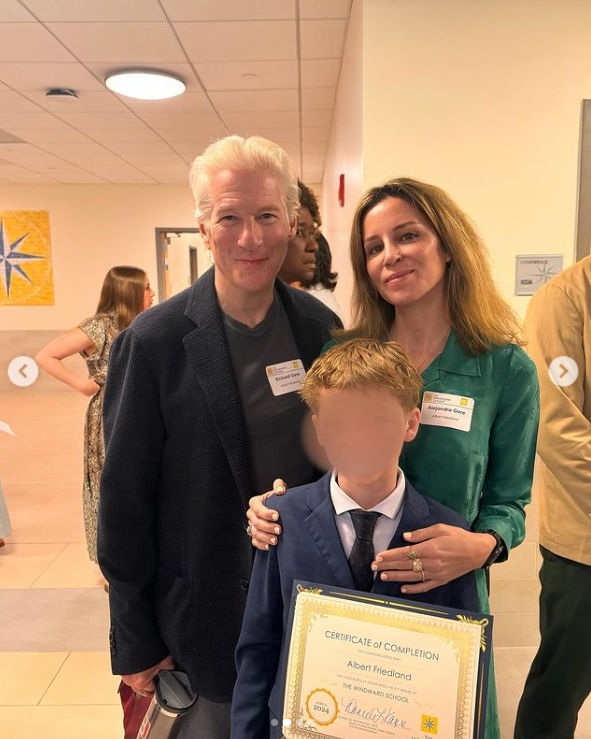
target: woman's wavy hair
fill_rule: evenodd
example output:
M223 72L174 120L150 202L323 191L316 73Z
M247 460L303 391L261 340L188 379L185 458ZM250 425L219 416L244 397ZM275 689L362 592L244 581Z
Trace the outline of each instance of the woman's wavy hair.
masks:
M443 248L450 258L446 268L445 283L445 294L452 326L463 349L472 356L488 351L493 347L513 343L523 346L522 326L517 315L499 293L492 275L487 248L472 221L441 188L409 178L396 178L369 190L362 198L354 214L350 240L350 254L354 275L352 306L353 328L338 334L384 340L389 339L395 316L395 308L379 294L367 271L363 232L365 217L372 208L387 198L399 198L408 203L426 218L437 235Z

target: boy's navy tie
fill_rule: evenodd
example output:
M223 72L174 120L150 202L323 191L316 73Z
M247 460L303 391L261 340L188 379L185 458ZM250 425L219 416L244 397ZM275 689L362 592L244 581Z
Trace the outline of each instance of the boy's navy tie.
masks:
M374 557L373 537L376 523L381 514L377 512L366 511L359 509L349 511L355 529L356 537L348 560L357 590L369 592L372 588L374 580L374 574L370 567Z

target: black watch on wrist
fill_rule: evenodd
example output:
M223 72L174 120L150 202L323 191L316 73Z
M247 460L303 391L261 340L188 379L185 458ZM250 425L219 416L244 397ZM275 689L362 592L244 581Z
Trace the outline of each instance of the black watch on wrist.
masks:
M506 546L504 541L500 535L496 532L492 530L486 530L480 533L489 534L495 538L496 544L493 550L488 558L482 566L483 569L487 569L491 567L501 556L506 550Z

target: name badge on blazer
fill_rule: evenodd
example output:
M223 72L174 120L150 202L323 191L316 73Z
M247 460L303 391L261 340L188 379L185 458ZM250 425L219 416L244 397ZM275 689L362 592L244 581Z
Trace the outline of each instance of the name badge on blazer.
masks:
M466 432L470 431L474 406L474 399L459 395L428 392L424 392L421 410L421 424L451 428Z
M297 359L274 365L270 365L266 367L266 372L269 383L274 396L279 396L301 390L306 376L306 372L301 359Z

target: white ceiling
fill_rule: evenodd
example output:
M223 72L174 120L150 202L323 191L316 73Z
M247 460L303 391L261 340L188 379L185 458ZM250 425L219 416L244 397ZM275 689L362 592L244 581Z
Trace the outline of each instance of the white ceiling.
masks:
M214 139L228 134L263 135L282 145L293 158L300 178L312 184L322 179L351 0L0 0L0 183L187 183L189 163ZM188 84L185 95L166 101L138 101L111 93L104 85L104 76L113 71L139 67L175 72ZM80 98L75 102L47 98L44 93L51 87L73 88ZM10 142L15 137L25 143Z

